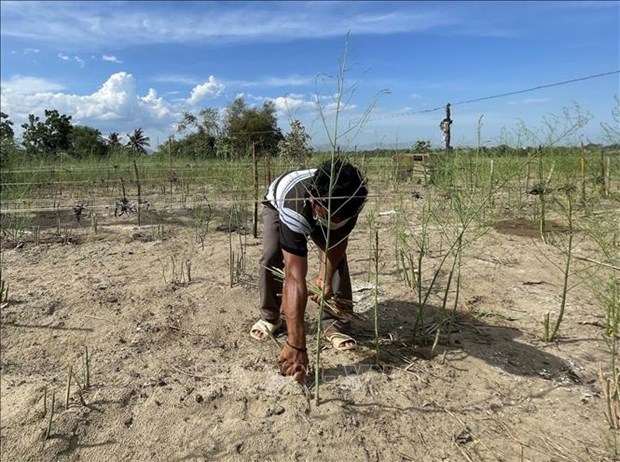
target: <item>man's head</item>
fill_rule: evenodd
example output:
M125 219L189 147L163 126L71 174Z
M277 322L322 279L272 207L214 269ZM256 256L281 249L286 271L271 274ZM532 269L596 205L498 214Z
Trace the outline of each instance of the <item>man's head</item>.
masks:
M331 161L326 161L318 167L313 177L313 186L311 192L312 200L327 210L330 196L331 194L331 219L343 220L357 215L361 209L366 199L368 193L366 182L361 173L356 167L351 164L340 159L334 160L333 167ZM330 194L330 187L332 172L334 177L332 189Z

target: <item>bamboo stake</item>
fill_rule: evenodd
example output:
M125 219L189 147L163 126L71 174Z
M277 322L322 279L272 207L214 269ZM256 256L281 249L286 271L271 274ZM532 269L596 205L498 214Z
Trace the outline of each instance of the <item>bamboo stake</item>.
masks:
M253 237L257 239L258 221L258 167L255 145L254 143L252 147L253 165L253 170L254 192L253 217Z
M138 217L138 227L142 226L141 225L141 203L142 205L141 196L141 187L138 168L136 159L134 157L133 162L137 183L138 205L137 209Z

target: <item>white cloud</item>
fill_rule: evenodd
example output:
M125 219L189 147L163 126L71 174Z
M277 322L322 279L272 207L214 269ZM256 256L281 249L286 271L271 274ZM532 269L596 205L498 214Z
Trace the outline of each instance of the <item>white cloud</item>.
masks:
M59 91L63 90L65 87L61 84L40 78L34 77L15 75L8 80L0 82L0 86L2 89L3 98L5 91L13 95L23 95Z
M261 84L267 87L276 87L297 86L301 86L313 84L315 79L310 77L306 77L295 75L284 77L285 78L277 77L269 77L263 80Z
M336 102L332 102L324 106L326 114L327 113L336 113L337 108L340 112L346 111L350 111L353 110L357 108L357 105L353 104L347 104L340 102L341 103Z
M234 85L242 87L267 87L272 88L304 86L314 84L315 78L313 77L307 77L295 75L284 77L266 77L252 81L242 80L234 80L226 82L229 85Z
M35 48L25 48L24 50L24 54L39 53L40 51L39 49Z
M310 111L316 109L316 105L314 101L305 100L302 95L287 95L289 96L282 97L270 98L278 112L279 116L295 115L299 111Z
M277 112L277 116L287 119L291 116L296 114L300 111L307 112L317 109L316 100L314 97L307 98L301 94L289 94L285 96L273 97L258 96L250 93L237 93L234 98L244 98L248 106L252 107L256 105L255 103L262 104L268 101L273 103Z
M69 56L61 52L59 52L57 56L58 56L58 58L65 61L69 61L73 60L77 62L80 68L82 68L85 66L85 62L80 57L76 55L72 58Z
M120 60L115 56L113 55L105 55L105 53L102 57L103 62L104 61L116 63L121 64L124 62Z
M162 98L158 97L157 93L155 89L150 88L147 95L143 97L140 97L143 109L149 112L151 116L157 119L164 119L172 114L172 111L169 104Z
M31 77L15 77L1 84L1 93L3 112L7 113L16 126L27 121L28 114L43 115L44 110L52 108L71 116L74 124L82 124L97 128L105 134L109 131L124 133L137 128L143 128L154 144L159 136L166 138L170 127L179 120L181 109L159 97L153 88L144 96L137 95L135 77L125 72L120 72L110 76L96 92L86 95L62 93L63 87L55 83Z
M187 101L189 105L194 105L201 101L205 99L212 98L218 96L224 89L224 85L220 83L211 75L207 81L202 84L198 85L192 89L190 97Z
M196 85L200 82L196 78L188 76L173 74L166 74L162 75L153 76L153 80L160 83L175 83L187 85Z
M58 45L70 46L74 49L90 49L113 45L125 46L166 43L193 43L240 42L251 40L288 41L303 38L341 37L347 30L356 35L366 34L380 35L431 30L440 27L455 26L463 21L447 11L431 11L427 8L402 6L396 3L381 11L366 7L362 1L344 8L339 2L275 2L264 5L255 2L251 4L232 2L221 5L208 2L200 3L194 8L176 8L165 2L150 3L148 8L141 8L139 2L121 2L114 9L104 2L81 2L78 9L73 2L2 2L2 35L24 39L35 39Z

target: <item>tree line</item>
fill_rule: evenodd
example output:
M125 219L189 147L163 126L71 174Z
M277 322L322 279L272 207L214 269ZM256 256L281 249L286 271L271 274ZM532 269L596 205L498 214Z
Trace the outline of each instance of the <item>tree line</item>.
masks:
M204 108L196 113L184 112L177 126L177 133L171 136L154 151L150 149L150 139L140 127L122 136L119 132L112 132L105 136L97 128L73 124L71 115L61 114L57 109L45 109L43 118L31 113L27 122L21 125L22 133L20 140L15 135L14 125L8 114L0 113L1 160L3 165L22 159L44 158L53 159L63 156L76 159L101 158L112 156L142 156L149 155L198 159L219 158L227 159L254 155L286 156L296 166L304 165L312 150L310 137L299 120L291 120L289 133L285 135L278 126L275 105L271 102L266 102L260 107L250 106L239 96L224 109Z
M23 132L20 140L15 138L14 124L6 113L0 111L0 139L2 143L3 159L10 154L28 158L40 157L45 158L54 158L61 155L67 155L74 158L104 157L114 153L135 154L142 155L146 154L149 143L149 138L145 136L141 127L126 135L128 140L123 143L119 132L111 132L107 138L102 136L101 131L93 127L72 124L70 115L62 114L57 109L45 109L43 119L36 115L29 113L28 122L21 125Z

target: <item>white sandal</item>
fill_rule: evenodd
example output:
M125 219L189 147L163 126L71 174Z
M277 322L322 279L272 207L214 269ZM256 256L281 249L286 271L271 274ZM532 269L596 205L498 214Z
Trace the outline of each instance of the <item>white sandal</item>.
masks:
M271 323L262 319L261 319L252 326L250 333L250 336L255 339L261 341L267 340L269 337L273 337L275 332L281 327L282 323L282 319L280 319L274 324ZM258 336L257 333L263 334L263 337Z
M348 335L331 328L325 332L325 338L329 341L334 349L338 351L346 351L355 349L357 346L357 342L355 339Z

